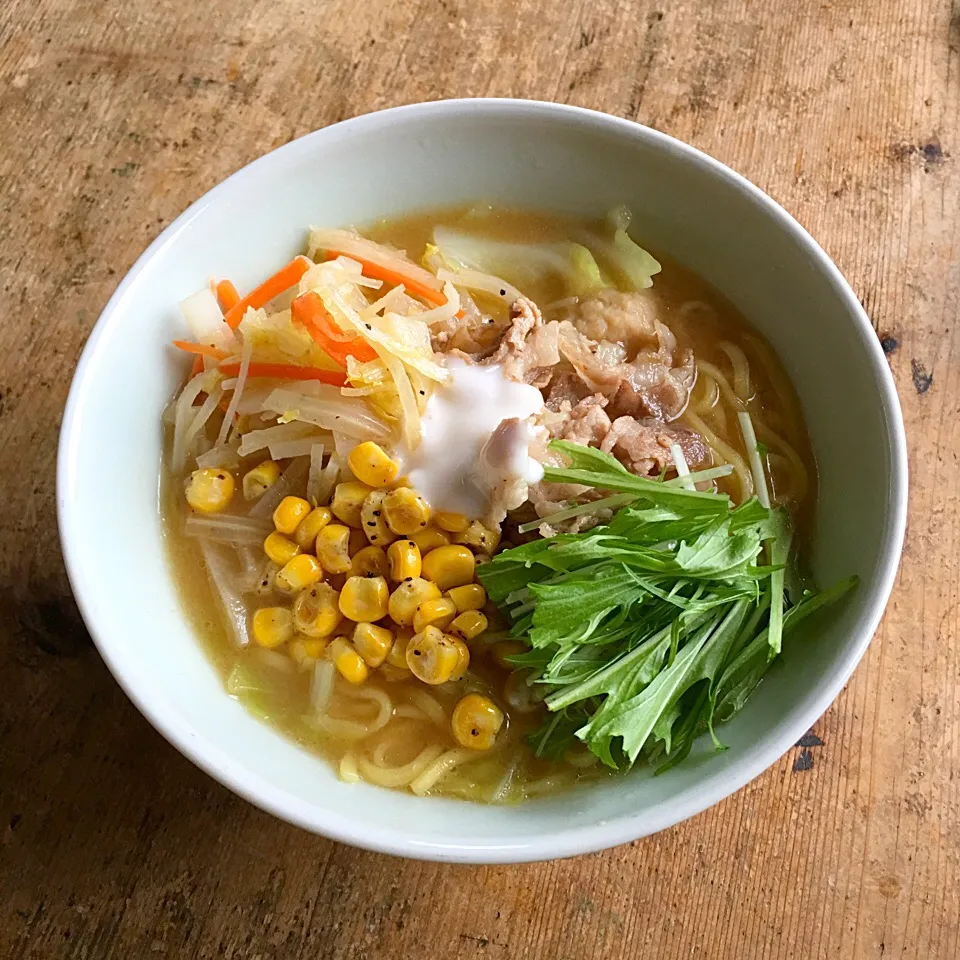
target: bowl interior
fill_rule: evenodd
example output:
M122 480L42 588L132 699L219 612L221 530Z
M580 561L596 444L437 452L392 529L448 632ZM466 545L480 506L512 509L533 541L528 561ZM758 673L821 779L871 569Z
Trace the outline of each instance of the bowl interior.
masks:
M106 310L81 362L64 427L58 494L67 567L87 621L110 667L144 713L185 753L235 790L293 822L352 843L415 856L489 861L537 858L581 852L644 835L699 811L742 785L781 755L831 702L867 645L886 599L899 553L905 494L902 429L891 378L865 317L835 268L782 210L722 166L659 134L602 115L541 104L474 102L423 105L352 120L292 143L233 176L192 207L158 239L129 275ZM819 584L856 572L862 585L841 610L817 622L817 630L788 646L782 666L771 672L745 711L722 731L730 750L715 756L707 747L664 777L641 774L515 807L497 808L406 795L338 781L327 765L258 723L224 693L219 677L191 633L166 568L157 504L162 409L185 374L185 365L166 345L184 330L176 304L216 274L247 288L303 248L309 224L341 225L475 200L595 215L620 202L632 207L637 237L694 269L729 297L777 349L800 395L820 469L821 485L811 562ZM103 484L103 463L110 463L123 483Z

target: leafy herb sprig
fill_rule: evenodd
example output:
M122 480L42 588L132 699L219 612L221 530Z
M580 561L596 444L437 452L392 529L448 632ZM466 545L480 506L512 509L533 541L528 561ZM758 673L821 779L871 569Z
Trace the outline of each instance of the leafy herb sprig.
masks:
M658 763L658 773L687 757L696 738L708 731L718 749L723 749L713 727L738 713L780 652L783 638L812 613L837 601L857 583L853 576L821 592L797 588L788 596L785 584L799 582L792 560L793 527L784 508L765 509L755 498L733 509L725 494L693 490L691 482L718 476L716 468L667 482L634 476L613 457L598 450L558 440L550 446L569 457L569 466L546 468L546 481L581 484L622 495L608 501L620 507L607 524L585 532L544 538L504 551L477 571L490 597L510 619L512 636L526 640L530 649L511 658L514 665L529 670L529 681L540 686L550 715L530 739L538 757L559 757L579 739L610 768L627 769L640 757Z

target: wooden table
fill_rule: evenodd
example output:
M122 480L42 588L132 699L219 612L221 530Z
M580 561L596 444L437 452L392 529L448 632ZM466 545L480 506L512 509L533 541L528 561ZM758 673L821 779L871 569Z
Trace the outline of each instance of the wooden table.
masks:
M955 0L508 0L303 0L207 0L6 0L0 7L0 492L0 957L525 958L949 958L960 953L960 501L956 496L960 450L960 8ZM57 430L75 360L106 299L144 246L193 199L251 159L301 134L357 113L415 100L484 95L561 100L634 118L693 143L739 170L777 198L813 232L844 271L872 317L899 385L910 443L912 507L902 570L883 626L847 689L810 734L756 782L707 813L660 835L592 857L521 867L471 868L415 863L364 853L299 832L237 799L193 767L148 726L111 679L75 615L59 557L53 507Z

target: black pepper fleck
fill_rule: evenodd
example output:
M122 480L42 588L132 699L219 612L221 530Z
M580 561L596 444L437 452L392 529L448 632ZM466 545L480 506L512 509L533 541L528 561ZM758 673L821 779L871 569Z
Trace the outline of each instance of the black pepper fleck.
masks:
M503 296L507 295L506 294L506 290L505 289L501 289L500 291L500 295Z

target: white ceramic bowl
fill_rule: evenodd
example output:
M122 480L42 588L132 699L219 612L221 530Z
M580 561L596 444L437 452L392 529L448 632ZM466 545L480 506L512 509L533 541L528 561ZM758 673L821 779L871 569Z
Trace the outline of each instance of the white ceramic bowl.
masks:
M286 145L233 175L189 208L143 254L106 306L79 362L63 423L58 470L58 508L63 549L76 598L101 654L133 702L169 741L224 785L289 822L353 845L414 857L471 862L521 861L573 855L633 840L692 816L732 793L771 765L812 725L841 690L871 639L891 590L902 544L907 494L905 441L895 388L873 330L851 289L818 245L784 210L739 175L689 146L642 126L595 112L533 101L465 100L402 107L340 123ZM192 634L166 568L157 503L162 410L186 372L166 346L182 329L177 302L203 285L210 275L227 276L246 289L303 248L308 224L342 225L475 200L596 215L621 202L632 207L640 241L673 255L725 293L777 349L800 395L822 478L811 566L821 585L856 572L862 585L808 640L788 644L783 667L771 672L747 707L722 733L729 750L717 755L703 748L670 774L654 778L644 772L519 806L495 807L414 796L338 781L328 766L251 717L224 693L219 677Z

